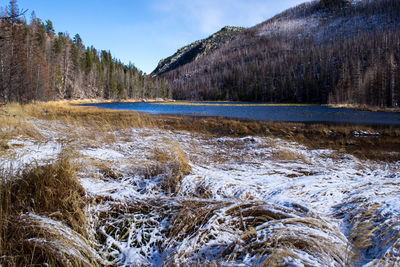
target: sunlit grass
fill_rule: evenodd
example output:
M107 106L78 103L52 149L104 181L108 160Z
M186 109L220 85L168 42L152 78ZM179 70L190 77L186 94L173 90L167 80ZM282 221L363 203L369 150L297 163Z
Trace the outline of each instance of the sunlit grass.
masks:
M398 113L400 112L400 108L398 107L388 108L390 107L383 107L366 105L356 104L329 104L328 106L332 107L333 108L342 108L360 110L364 111L383 112L391 112Z
M5 170L0 170L0 265L9 266L32 266L45 263L56 266L97 266L100 260L91 244L89 236L87 232L88 226L87 214L85 209L86 205L85 191L77 177L78 166L72 162L68 153L62 153L57 161L43 166L27 166L14 174Z

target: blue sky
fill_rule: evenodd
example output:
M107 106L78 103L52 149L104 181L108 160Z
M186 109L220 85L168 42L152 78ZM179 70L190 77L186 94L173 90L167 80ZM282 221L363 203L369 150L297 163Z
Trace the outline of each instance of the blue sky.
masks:
M44 21L48 19L52 20L56 32L67 32L72 36L79 32L85 45L92 45L98 49L111 51L113 56L125 63L131 62L145 72L150 73L156 66L159 60L175 53L177 49L192 42L206 37L227 25L248 27L253 26L277 14L286 9L297 5L308 0L165 0L69 0L65 1L53 0L18 0L19 8L28 9L26 17L30 21L30 14L34 10L37 17ZM10 0L0 0L0 6L5 7Z

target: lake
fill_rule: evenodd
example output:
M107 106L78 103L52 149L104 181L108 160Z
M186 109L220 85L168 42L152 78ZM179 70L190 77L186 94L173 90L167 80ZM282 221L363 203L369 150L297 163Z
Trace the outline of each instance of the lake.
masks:
M400 113L392 113L364 111L342 108L334 108L326 106L316 105L275 104L230 102L139 102L135 103L102 103L84 104L84 106L92 106L102 108L120 110L131 110L153 114L176 114L196 116L218 116L232 118L269 121L298 122L326 122L341 123L374 124L400 125Z

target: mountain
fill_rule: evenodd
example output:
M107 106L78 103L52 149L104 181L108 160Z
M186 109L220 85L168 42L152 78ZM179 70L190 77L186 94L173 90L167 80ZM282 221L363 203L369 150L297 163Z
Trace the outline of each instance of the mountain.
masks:
M165 59L161 60L156 68L151 74L157 76L182 66L193 61L195 61L202 57L211 53L219 48L224 44L231 41L235 36L242 32L246 28L226 26L219 31L207 38L202 40L197 41L186 46L180 49L173 55Z
M157 74L161 77L166 78L173 89L173 97L177 99L214 100L234 100L278 102L323 103L341 103L362 104L378 106L400 106L400 0L362 0L354 1L332 0L322 0L302 4L286 11L254 27L241 31L233 38L228 40L215 49L195 60L183 65L172 66L166 71Z

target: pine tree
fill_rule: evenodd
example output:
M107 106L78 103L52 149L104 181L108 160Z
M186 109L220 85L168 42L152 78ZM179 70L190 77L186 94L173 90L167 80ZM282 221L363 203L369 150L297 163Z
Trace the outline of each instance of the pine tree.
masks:
M54 35L55 32L52 21L50 20L46 20L45 28L47 33L51 35Z
M82 45L82 40L79 34L75 34L74 38L73 39L74 44L76 44L78 46Z
M22 16L26 13L26 9L25 11L19 9L17 2L17 0L11 0L8 7L8 15L7 13L10 22L13 23L18 24L22 23Z

